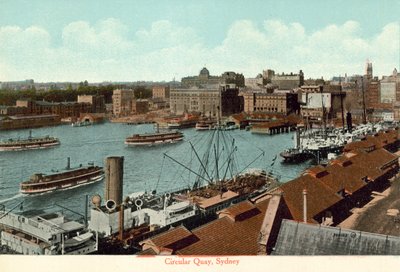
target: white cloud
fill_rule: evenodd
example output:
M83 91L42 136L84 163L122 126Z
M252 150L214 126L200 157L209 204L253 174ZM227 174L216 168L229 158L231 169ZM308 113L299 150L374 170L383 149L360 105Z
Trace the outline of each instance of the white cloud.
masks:
M199 37L193 28L177 25L165 20L156 21L148 28L141 29L132 35L127 25L113 17L93 24L83 21L75 21L65 26L61 33L62 43L57 47L52 44L52 38L46 29L34 26L23 29L17 26L8 26L0 27L0 81L33 78L37 81L61 81L65 80L78 81L86 79L90 82L109 80L171 80L174 76L178 79L184 76L197 74L205 64L214 76L226 71L234 71L244 73L246 77L253 77L266 68L273 69L277 72L298 72L301 68L307 77L329 77L340 74L362 73L365 61L368 57L373 62L375 75L389 74L398 63L400 47L399 42L399 23L389 23L373 37L363 37L361 25L355 21L348 21L341 25L329 25L310 33L299 23L287 23L277 20L267 20L260 26L249 20L240 20L233 23L219 45L211 48L206 47L203 42L204 37Z

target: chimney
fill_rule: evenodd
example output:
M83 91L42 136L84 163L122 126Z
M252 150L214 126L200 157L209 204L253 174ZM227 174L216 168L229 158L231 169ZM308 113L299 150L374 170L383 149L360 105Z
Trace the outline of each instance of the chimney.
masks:
M123 168L124 156L120 157L107 157L105 164L105 199L106 201L110 200L114 201L116 206L120 205L122 203L123 187Z
M307 223L307 190L305 189L303 189L303 219L304 223Z

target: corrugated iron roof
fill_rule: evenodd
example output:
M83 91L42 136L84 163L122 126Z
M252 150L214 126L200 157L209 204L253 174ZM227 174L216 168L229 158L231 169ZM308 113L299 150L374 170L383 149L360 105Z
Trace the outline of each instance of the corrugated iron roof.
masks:
M333 227L302 223L284 219L282 223L273 253L273 255L400 255L400 237L390 236L383 235Z

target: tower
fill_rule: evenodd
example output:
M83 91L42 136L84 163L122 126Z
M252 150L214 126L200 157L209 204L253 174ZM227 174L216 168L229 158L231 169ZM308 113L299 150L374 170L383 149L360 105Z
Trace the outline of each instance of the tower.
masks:
M368 80L372 79L373 77L373 73L372 64L367 58L365 69L365 75Z

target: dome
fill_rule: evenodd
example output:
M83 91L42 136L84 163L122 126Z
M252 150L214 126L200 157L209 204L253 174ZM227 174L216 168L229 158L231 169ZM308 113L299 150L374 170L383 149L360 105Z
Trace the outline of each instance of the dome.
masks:
M205 76L209 76L210 73L209 73L208 69L204 67L200 72L200 75Z

